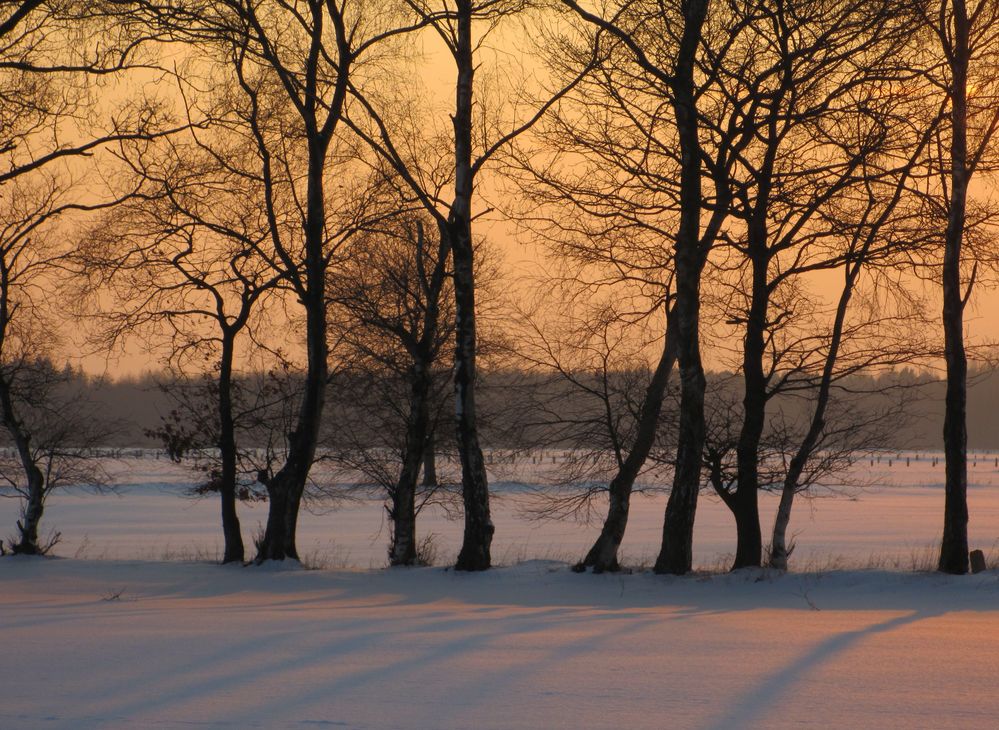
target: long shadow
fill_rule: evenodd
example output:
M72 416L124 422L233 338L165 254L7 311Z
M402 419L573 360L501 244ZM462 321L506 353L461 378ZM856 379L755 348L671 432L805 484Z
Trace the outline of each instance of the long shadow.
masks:
M944 611L930 612L915 612L885 620L863 628L839 633L828 638L790 664L770 676L735 702L727 714L712 726L713 730L730 730L735 727L748 728L766 717L771 712L781 709L781 698L790 694L796 684L802 681L808 673L820 668L836 656L846 651L864 639L933 617L943 615Z
M612 611L668 608L694 615L748 611L764 608L809 610L811 600L820 600L823 609L923 611L934 610L944 592L951 610L990 611L999 603L999 582L995 573L958 577L935 574L910 574L891 571L850 571L813 574L754 572L716 575L658 576L651 573L587 575L572 574L564 563L502 568L480 574L464 574L437 568L299 574L279 589L260 580L262 591L308 589L311 601L320 600L316 591L358 607L366 605L376 608L415 606L449 602L491 610L500 607L529 608L583 608Z
M453 639L434 643L415 654L407 653L402 657L359 670L349 671L331 681L318 683L310 687L288 686L277 705L272 701L267 704L267 712L289 717L306 712L318 701L335 702L337 697L347 697L374 681L395 685L401 690L408 685L400 680L408 676L418 678L421 674L461 657L467 658L476 652L486 650L496 642L537 634L546 636L559 625L579 619L578 611L560 609L556 611L532 611L508 617L494 623L486 619L476 619L468 628L487 628L474 634L463 633ZM408 706L407 715L413 727L433 727L445 717L450 707L460 698L463 703L474 702L473 688L482 693L493 694L502 689L503 684L523 676L520 672L513 675L506 669L500 668L468 680L467 685L448 685L440 703L433 704L433 716L422 723L414 713L426 705ZM567 646L551 652L540 664L557 664L560 652L564 658L576 653L593 650L593 643L570 642ZM600 640L610 641L616 637L642 629L654 618L647 615L644 621L629 621L613 631L600 634ZM346 658L321 650L304 655L299 670L307 669L310 663L323 660L345 662ZM382 637L386 646L428 633L425 629L399 631L397 636ZM259 708L245 707L243 717L255 717ZM369 648L375 648L379 642L371 642ZM585 619L599 618L586 613ZM419 683L424 692L427 684ZM406 700L404 694L397 699Z
M228 642L210 651L170 662L177 665L165 673L162 662L133 673L125 684L118 686L114 696L83 703L81 711L93 714L98 712L117 721L129 720L135 714L168 708L177 703L184 704L243 687L248 679L246 667L253 667L253 677L270 677L272 682L281 683L284 673L300 671L324 662L349 663L351 655L362 655L380 647L410 640L416 635L441 636L457 633L458 638L434 644L417 656L359 672L351 672L321 687L324 695L360 686L373 679L438 661L512 633L542 632L574 617L559 607L506 618L488 633L468 635L465 631L489 625L489 621L483 617L458 618L444 612L430 620L420 615L416 624L406 620L404 612L389 616L356 618L338 621L334 611L327 617L310 616L304 622L278 622L283 628L269 628L266 637L250 637L234 643ZM310 636L307 650L288 654L288 649L299 644L298 640L303 634ZM335 638L324 637L322 626L327 619L339 635ZM290 686L281 696L295 696L296 690ZM196 672L183 671L186 666L198 667Z

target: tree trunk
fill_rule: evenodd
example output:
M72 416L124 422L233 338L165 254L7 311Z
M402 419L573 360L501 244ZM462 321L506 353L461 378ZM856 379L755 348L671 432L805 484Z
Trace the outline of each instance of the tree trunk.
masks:
M677 347L681 384L681 405L676 462L673 483L665 514L662 547L654 568L657 573L685 574L692 569L693 528L701 476L702 453L704 440L704 402L705 380L699 346L699 283L705 260L699 236L701 208L701 156L695 95L694 64L709 0L688 0L683 3L684 23L673 80L673 105L678 131L681 156L680 191L680 220L675 248L676 312Z
M428 435L426 444L423 455L423 473L422 486L427 487L437 487L439 484L436 466L436 452L434 434L432 430Z
M950 65L952 73L951 197L946 233L942 276L943 298L943 320L947 385L943 434L945 455L945 503L944 526L938 570L949 573L963 574L968 572L967 442L966 403L967 362L963 336L963 314L965 302L961 282L961 254L965 221L967 193L970 174L967 163L967 81L969 57L969 21L964 0L953 0L954 47Z
M402 484L409 476L410 464L404 464L403 469L392 497L392 503L389 513L392 523L391 541L389 551L390 566L410 566L416 564L417 556L416 547L415 480Z
M400 473L392 498L392 504L389 513L392 524L392 533L389 554L390 565L413 565L416 561L416 511L415 507L417 483L429 430L429 401L430 381L427 364L418 360L412 367L410 374L410 399L405 448Z
M269 498L268 522L254 562L259 563L268 560L298 559L296 544L297 519L305 486L317 449L328 376L328 350L326 316L325 204L323 174L328 140L318 139L312 134L309 141L309 155L306 220L305 225L305 287L299 293L306 315L307 371L295 429L288 437L288 451L285 463L266 486Z
M11 547L14 554L40 555L43 549L39 543L39 525L43 515L46 492L45 477L36 462L30 446L30 435L17 414L11 384L6 373L0 373L0 420L14 443L25 476L27 496L21 519L17 522L18 542ZM7 290L6 271L2 271L3 285L0 294L0 336L6 335L8 321Z
M17 522L18 534L18 541L12 548L13 554L23 554L34 555L42 553L42 548L39 542L39 526L44 510L45 484L43 474L34 463L24 464L22 459L27 478L27 491L28 495L21 519Z
M460 235L453 245L455 287L457 344L455 358L456 422L457 442L462 470L462 489L465 519L463 541L455 568L459 570L485 570L491 566L490 549L494 528L490 515L489 495L486 471L477 431L475 394L475 339L474 286L472 278L471 237Z
M676 340L671 323L674 314L669 310L663 349L659 361L648 386L641 407L635 440L630 451L608 486L609 498L608 513L599 536L577 568L592 567L594 573L619 570L618 552L624 536L630 507L630 498L635 480L642 468L654 443L658 430L659 419L669 380L676 358Z
M286 516L290 494L290 490L287 484L287 477L277 478L282 475L281 471L265 484L268 494L268 517L263 536L257 545L257 555L254 561L259 564L267 560L299 559L297 553L293 538L288 533L288 524Z
M818 444L825 425L824 417L829 403L835 366L841 346L847 311L857 277L870 246L876 234L872 233L865 242L852 267L848 262L843 290L838 303L828 351L826 357L809 428L790 461L782 487L781 496L774 524L768 562L771 568L787 570L790 550L786 539L794 498L800 486L801 478L808 461ZM903 186L899 185L892 207L898 200Z
M753 566L751 561L757 552L762 552L761 543L761 531L758 511L755 500L747 504L745 497L748 492L741 493L736 489L728 490L722 477L722 455L712 454L709 463L709 479L716 493L731 513L736 523L737 541L736 555L732 570Z
M786 540L787 529L789 524L795 492L793 488L789 489L786 484L782 491L773 530L769 560L769 566L779 570L787 570L790 552Z
M224 545L223 563L244 562L244 548L236 506L237 450L232 400L232 371L234 352L233 333L223 333L218 386L218 399L220 423L219 438L219 446L221 461L221 471L219 487Z
M737 458L736 492L732 501L733 513L736 519L737 545L733 570L748 567L760 567L762 560L762 542L758 503L759 483L759 452L766 419L767 383L763 365L769 293L765 224L755 216L750 226L750 246L752 250L752 290L743 348L743 378L744 382L743 419L736 450ZM762 210L767 209L764 199Z
M736 554L732 570L750 567L759 567L762 563L762 538L758 504L758 489L744 491L740 489L736 494L733 503L733 512L736 523L737 541Z
M471 0L458 0L456 4L457 26L455 56L458 74L456 86L456 103L453 121L455 140L455 197L446 226L453 258L456 317L455 383L456 435L462 470L462 487L465 519L463 541L455 569L473 571L489 569L491 562L490 549L494 528L490 515L488 482L478 434L475 395L476 367L476 322L473 245L471 231L471 206L474 175L471 162L472 136L472 84L474 71Z

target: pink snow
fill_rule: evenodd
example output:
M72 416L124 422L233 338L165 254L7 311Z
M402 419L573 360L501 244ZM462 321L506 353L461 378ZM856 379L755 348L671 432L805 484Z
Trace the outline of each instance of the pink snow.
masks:
M760 571L720 576L576 575L560 564L537 560L480 574L459 574L439 568L360 571L313 571L226 567L202 564L15 558L0 561L0 624L6 668L0 687L0 727L7 728L533 728L991 728L999 715L999 575L993 572L959 578L930 574L868 571L775 575Z
M759 571L671 578L644 573L578 576L567 569L597 533L592 525L529 522L522 515L525 497L513 487L497 483L495 557L507 566L481 574L458 574L442 568L386 569L384 511L377 499L326 513L302 515L301 551L336 570L224 567L175 559L216 554L220 543L216 500L191 501L177 494L189 474L152 458L121 462L122 497L55 493L44 523L63 532L57 559L7 558L0 560L0 632L5 670L0 682L0 728L323 728L765 728L995 728L999 712L999 572L954 578L910 569L931 561L941 525L943 466L912 455L911 462L857 466L877 484L844 497L799 502L791 524L799 543L788 575ZM972 546L991 551L999 535L999 493L994 455L983 456L973 466L970 493ZM731 517L716 500L702 500L695 537L695 563L723 569L735 544ZM632 563L652 560L661 534L663 494L638 497L623 549ZM419 532L437 534L444 565L456 551L462 525L435 511L420 517ZM240 509L247 544L264 512L259 506ZM0 532L12 529L17 502L0 499ZM773 499L763 500L764 529L772 519ZM896 570L856 570L869 564Z
M942 528L943 500L943 465L941 455L913 452L886 456L872 467L866 458L856 465L850 480L866 482L865 488L850 487L835 493L823 489L824 498L797 500L789 527L797 546L792 556L792 569L933 566ZM66 557L117 559L212 559L222 554L219 506L215 497L194 500L181 495L192 473L162 458L158 460L147 454L143 459L124 459L110 465L123 487L120 495L102 496L76 492L55 492L48 505L42 528L59 530L63 537L55 552ZM539 558L570 562L580 559L599 532L599 526L572 522L536 522L523 514L531 499L514 481L542 483L553 475L524 458L514 467L497 468L493 475L494 561L504 565ZM330 567L369 568L386 566L388 535L383 501L368 499L301 514L298 533L299 550L310 562ZM971 547L984 550L993 559L999 559L999 470L994 453L971 458L969 495ZM694 565L722 570L729 565L735 548L734 520L718 499L705 492L699 503L694 540ZM627 565L651 565L661 542L665 493L635 495L621 555ZM453 562L460 546L463 524L438 509L426 509L417 520L418 538L433 533L441 565ZM238 505L244 541L252 555L252 538L266 520L266 504ZM17 500L0 498L0 537L10 534L17 516ZM765 539L769 538L777 503L776 494L761 495L761 515ZM546 466L557 473L559 464Z

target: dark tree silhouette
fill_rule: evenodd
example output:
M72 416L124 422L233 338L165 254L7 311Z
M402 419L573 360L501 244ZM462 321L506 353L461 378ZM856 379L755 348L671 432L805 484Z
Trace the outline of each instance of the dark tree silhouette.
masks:
M734 511L738 538L734 569L762 564L762 539L758 507L760 447L767 421L768 401L785 387L785 355L802 360L802 353L782 353L782 332L802 307L799 291L816 272L844 267L851 282L868 250L844 245L841 232L855 223L848 217L878 215L873 205L858 212L852 202L874 187L891 190L885 179L897 172L874 163L887 158L890 166L913 140L904 116L906 109L889 85L906 83L913 73L898 69L897 58L905 52L914 16L894 3L842 2L834 4L799 0L747 12L727 7L735 32L727 39L725 55L712 59L705 71L715 77L708 93L719 101L702 124L713 132L712 143L730 149L739 159L728 173L733 196L723 235L735 257L719 256L711 279L724 282L730 269L735 280L724 318L741 329L742 421L736 452L738 463L737 484L726 504ZM903 158L897 164L909 170L916 162Z
M503 18L523 11L524 2L500 0L457 0L453 9L436 12L431 4L413 0L407 3L421 23L428 24L444 44L455 63L455 103L450 115L453 134L446 148L453 157L450 164L438 165L436 161L413 159L411 139L420 136L411 129L401 131L376 97L356 89L355 97L365 112L348 121L352 127L392 169L436 223L442 243L446 241L453 263L455 322L455 351L454 368L456 437L461 464L465 530L455 569L478 571L491 566L491 544L494 528L490 515L488 481L480 441L478 408L475 400L477 373L477 319L473 209L476 179L482 168L514 139L529 129L586 74L587 69L535 107L527 117L493 138L477 139L482 120L476 117L473 82L477 66L476 51L483 41L475 39L472 26L481 26L487 35ZM445 197L441 190L453 185L453 194Z
M152 0L135 4L153 27L203 53L203 61L228 68L232 78L233 117L247 129L246 138L258 160L257 175L265 192L261 207L270 237L259 243L260 254L280 274L301 309L304 322L305 375L296 424L289 434L286 462L268 480L269 513L265 533L258 546L257 562L298 558L295 538L298 514L311 467L315 461L330 370L326 290L330 263L336 251L377 205L350 164L357 158L341 138L341 125L353 76L363 70L365 59L391 52L392 40L426 23L399 24L397 15L378 4L323 1L245 3L238 0L208 3L159 3ZM291 209L293 225L284 216ZM363 190L350 189L357 182Z
M426 475L427 455L432 454L442 408L446 402L441 391L444 378L440 365L455 334L447 243L424 214L401 214L354 238L344 252L347 260L330 279L330 298L338 312L331 321L343 357L351 364L345 375L353 380L351 404L365 404L367 413L348 407L339 431L348 431L349 447L340 458L371 476L387 490L390 502L386 509L391 523L390 565L413 565L417 560L416 518L421 508L435 497L438 487L436 475L423 490L418 482L422 465ZM393 479L387 474L372 449L387 440L401 456ZM358 395L361 380L369 380L370 399ZM370 428L358 429L358 423L373 423L376 433Z
M940 0L925 10L924 25L942 54L942 67L931 68L930 75L948 101L946 130L940 141L937 155L941 189L938 198L947 224L944 234L941 278L943 301L942 317L947 387L943 433L945 457L945 497L944 526L938 569L944 572L964 575L968 570L967 441L967 385L968 369L964 327L964 313L975 279L974 269L968 276L964 271L968 230L969 185L976 170L987 167L991 143L999 125L999 109L997 105L996 70L999 66L996 47L999 42L999 3L987 0L969 6L964 0Z
M49 353L56 348L55 321L66 312L66 282L72 272L70 261L72 247L59 223L63 217L115 205L116 199L90 205L73 202L77 191L57 177L30 184L26 175L6 182L0 206L0 423L17 457L2 466L3 482L25 501L16 539L11 547L15 553L39 554L48 547L39 541L39 528L47 497L54 489L65 486L101 486L105 481L99 465L89 457L87 450L97 445L112 430L91 409L85 397L67 385L67 374L52 366ZM44 173L35 172L32 176L36 181Z
M654 566L657 573L683 574L691 570L693 528L701 476L701 464L704 435L704 402L705 380L700 343L701 274L718 224L712 220L702 233L702 150L698 103L700 81L694 73L703 41L702 33L708 12L709 0L684 0L674 5L623 3L602 17L590 12L572 0L562 0L582 18L618 40L632 57L636 65L655 82L671 112L679 151L678 206L673 262L676 297L672 316L680 374L681 400L674 478L664 521L662 548Z
M194 431L211 437L220 457L217 471L211 482L220 496L224 547L223 563L244 561L245 553L236 509L240 452L237 442L238 411L236 374L238 349L251 346L254 328L263 328L262 299L280 286L285 278L259 253L271 236L269 219L257 215L261 202L268 196L256 173L255 158L235 143L232 125L202 120L200 129L166 139L156 146L131 143L121 145L119 155L128 167L129 181L139 192L95 224L75 256L88 280L95 312L102 312L99 339L109 350L138 333L163 346L166 361L182 373L209 360L214 377L211 392L213 423L210 428L194 427ZM179 399L189 417L201 408L192 408L190 398ZM174 451L179 457L183 450L174 442ZM219 144L219 132L230 138Z

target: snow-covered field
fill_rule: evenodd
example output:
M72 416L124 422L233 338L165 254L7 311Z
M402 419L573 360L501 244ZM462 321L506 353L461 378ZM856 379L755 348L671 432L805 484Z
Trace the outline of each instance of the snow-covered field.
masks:
M218 547L215 500L191 501L178 495L187 475L150 458L117 464L127 488L121 496L55 494L46 519L64 534L57 559L7 558L0 560L0 633L4 670L0 680L0 728L455 728L995 728L999 717L999 571L957 578L910 570L931 558L940 523L942 466L894 455L892 465L863 463L860 475L876 485L846 496L800 503L792 528L799 535L794 572L782 576L762 571L663 578L647 572L600 576L572 574L564 561L578 558L597 528L567 523L534 523L522 518L523 491L500 485L494 555L508 566L482 574L461 574L442 568L381 570L386 537L380 505L373 500L303 519L300 548L328 570L226 567L168 559L213 555ZM981 454L971 473L972 544L990 551L999 535L996 456ZM717 501L701 502L695 559L700 566L724 567L733 542L731 519ZM634 565L651 560L659 543L664 496L641 496L624 546ZM420 529L436 533L444 566L456 550L461 526L437 513L423 517ZM265 513L257 507L241 511L247 539ZM0 525L13 526L16 504L0 500Z
M797 502L790 527L798 545L792 559L798 570L837 567L912 567L932 560L942 527L943 466L938 454L906 453L881 456L881 462L860 461L849 481L870 485ZM191 499L183 494L192 474L165 459L125 458L110 465L122 488L117 495L60 492L51 496L42 530L57 529L63 536L55 551L59 556L96 559L211 559L222 553L217 499ZM498 468L493 475L494 562L510 565L531 558L578 561L600 529L571 521L539 522L524 514L534 498L511 478L534 483L548 479L558 467L545 458L548 466L534 465L527 458L513 468ZM372 568L385 566L388 534L381 500L369 499L340 504L336 509L301 515L298 546L307 562L324 567ZM971 543L999 561L999 470L994 453L973 456L970 467ZM725 568L734 550L734 521L719 499L704 494L700 502L695 533L695 565L707 568ZM624 562L639 566L653 563L660 544L666 495L660 492L635 496L623 549ZM439 509L427 509L417 521L420 537L433 533L440 565L452 562L460 546L462 524ZM244 539L252 555L252 538L266 520L266 504L239 505ZM0 499L0 535L12 534L17 512L17 501ZM765 535L769 535L776 506L776 495L763 495L761 509Z

